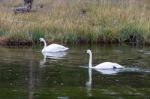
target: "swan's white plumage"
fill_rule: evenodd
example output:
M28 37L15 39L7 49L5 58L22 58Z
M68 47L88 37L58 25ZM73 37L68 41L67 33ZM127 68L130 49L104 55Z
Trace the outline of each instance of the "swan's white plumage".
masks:
M63 46L58 44L50 44L50 45L42 49L42 52L59 52L68 50L69 48Z
M43 47L42 52L60 52L68 50L69 48L66 47L58 44L53 43L55 44L51 44L47 46L46 41L42 38L40 38L40 41L44 42L44 49Z
M125 68L117 63L109 62L104 62L97 65L93 67L92 66L92 54L91 50L87 50L87 52L89 55L89 68L98 69L115 69L119 68L117 69L123 68Z
M108 62L104 62L102 63L101 63L93 67L93 68L104 69L113 69L118 68L122 68L124 67L116 63Z

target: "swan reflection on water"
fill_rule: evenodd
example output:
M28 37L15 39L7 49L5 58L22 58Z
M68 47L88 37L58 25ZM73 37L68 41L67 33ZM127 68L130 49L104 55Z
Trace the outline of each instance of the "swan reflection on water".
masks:
M114 75L114 76L118 74L119 73L128 73L128 72L133 74L136 73L141 73L139 74L143 73L141 74L150 73L150 69L148 70L147 68L147 70L139 68L133 67L127 67L129 68L119 69L96 69L88 68L88 73L89 77L87 83L86 81L87 94L88 96L92 96L92 90L91 92L92 88L92 70L95 70L104 75Z
M86 81L87 94L88 96L92 96L92 91L91 93L92 85L92 68L88 68L88 72L89 78L87 82ZM114 75L120 72L120 69L93 69L101 73L102 74L110 75Z
M120 72L122 69L93 69L95 70L101 73L101 74L110 75L114 75Z
M89 78L90 79L86 82L87 94L88 96L92 96L92 91L91 93L92 85L92 69L90 67L88 70Z
M40 61L40 64L42 68L43 66L46 62L47 57L48 58L57 60L60 59L61 59L68 54L66 53L68 52L44 52L42 53L44 58L42 58L44 59Z

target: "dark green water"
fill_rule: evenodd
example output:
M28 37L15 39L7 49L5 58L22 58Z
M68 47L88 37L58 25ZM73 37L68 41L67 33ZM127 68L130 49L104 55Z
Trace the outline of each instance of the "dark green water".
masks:
M44 58L41 52L41 47L24 48L10 47L11 48L5 47L0 46L0 99L91 99L149 99L150 97L150 47L139 47L123 45L104 45L85 46L67 46L71 49L66 53L60 53L58 58L58 55L45 59ZM84 67L88 67L88 56L85 51L90 48L93 52L93 65L106 61L116 62L120 64L125 66L125 69L119 71L112 75L109 70L104 72L102 71L90 70ZM86 83L89 81L89 75L92 79L90 83ZM88 74L92 72L92 74ZM109 73L111 74L104 74Z

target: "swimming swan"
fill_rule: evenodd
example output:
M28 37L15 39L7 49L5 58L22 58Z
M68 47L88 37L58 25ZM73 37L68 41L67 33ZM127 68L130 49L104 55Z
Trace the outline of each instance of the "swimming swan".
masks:
M63 46L58 44L51 44L47 46L46 41L45 42L44 38L40 38L40 41L44 43L44 49L43 47L42 52L60 52L68 50L69 48Z
M124 68L124 67L116 63L108 62L104 62L93 67L92 66L92 54L91 50L87 50L87 52L89 55L89 68L98 69L118 69L116 68L120 69L118 68Z
M92 90L91 92L92 88L92 68L88 68L88 73L89 77L87 82L85 83L87 90L87 92L88 96L92 96ZM94 69L97 71L101 73L101 74L114 75L120 72L118 71L121 69Z

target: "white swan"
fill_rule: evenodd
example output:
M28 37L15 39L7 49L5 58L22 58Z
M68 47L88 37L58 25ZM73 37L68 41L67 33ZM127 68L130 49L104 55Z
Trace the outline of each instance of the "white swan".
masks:
M44 43L44 49L43 47L42 52L60 52L68 50L69 48L63 46L58 44L51 44L47 46L46 41L45 42L44 38L40 38L40 41Z
M88 68L88 76L89 78L87 82L86 83L87 92L88 96L92 96L92 90L91 92L92 88L92 68ZM113 75L119 73L120 71L119 70L121 69L94 69L97 71L101 73L102 74Z
M116 63L108 62L104 62L93 67L92 66L92 54L91 50L87 50L87 52L89 55L89 68L98 69L111 69L124 68L124 67Z

